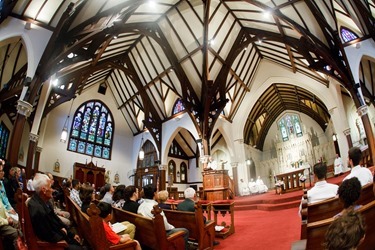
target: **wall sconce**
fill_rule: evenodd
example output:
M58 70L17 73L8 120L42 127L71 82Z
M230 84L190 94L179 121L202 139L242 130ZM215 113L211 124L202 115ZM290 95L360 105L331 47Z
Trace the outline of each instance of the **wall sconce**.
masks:
M337 141L337 135L334 133L332 137L333 139L333 141Z
M251 160L249 159L246 160L246 165L249 166L251 165Z
M71 111L74 101L75 97L74 96L70 107L70 109L68 115L65 121L64 126L62 130L60 138L60 142L61 142L65 143L67 139L68 135L68 128L70 115Z
M181 177L180 176L180 171L177 171L177 178Z
M143 160L145 155L145 153L142 146L143 146L143 143L144 139L142 134L141 144L140 142L139 160Z

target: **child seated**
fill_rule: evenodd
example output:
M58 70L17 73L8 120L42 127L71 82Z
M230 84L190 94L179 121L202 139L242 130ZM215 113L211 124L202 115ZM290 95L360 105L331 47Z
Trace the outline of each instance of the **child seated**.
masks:
M127 242L131 240L131 237L127 234L119 235L114 232L111 226L110 220L112 219L112 208L111 204L105 202L101 202L97 205L100 210L99 216L104 219L103 220L103 224L106 235L107 240L112 244L115 245ZM137 244L137 250L142 250L138 241L134 240Z

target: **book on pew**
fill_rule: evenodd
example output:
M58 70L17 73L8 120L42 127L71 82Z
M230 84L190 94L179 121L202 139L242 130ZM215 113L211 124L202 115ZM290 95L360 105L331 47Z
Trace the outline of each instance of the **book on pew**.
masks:
M127 229L127 226L126 226L121 223L118 222L113 224L112 225L111 227L113 231L117 234Z

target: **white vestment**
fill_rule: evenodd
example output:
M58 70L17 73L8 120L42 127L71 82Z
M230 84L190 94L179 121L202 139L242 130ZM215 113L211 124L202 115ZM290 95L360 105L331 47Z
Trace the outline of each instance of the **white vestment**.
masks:
M249 185L250 193L253 194L257 193L259 192L258 187L256 183L257 182L251 181L250 180L248 187Z
M334 175L337 175L343 172L343 167L342 169L343 164L342 159L339 157L335 159L334 164Z
M241 185L241 196L250 195L250 191L249 188L245 182L242 182Z
M263 179L257 179L256 184L258 188L258 192L260 193L264 193L268 191L268 187L266 186L262 180Z

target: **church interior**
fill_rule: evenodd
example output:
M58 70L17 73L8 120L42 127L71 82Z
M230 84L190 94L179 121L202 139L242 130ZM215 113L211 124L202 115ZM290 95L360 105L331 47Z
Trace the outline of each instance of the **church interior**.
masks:
M293 222L294 241L300 240L301 220L297 212L304 189L314 186L313 165L323 161L328 167L327 179L339 185L343 178L334 174L335 159L340 155L344 174L349 173L348 150L353 147L361 148L364 167L372 167L375 159L375 18L375 2L366 0L324 0L320 1L284 0L271 1L263 0L63 0L46 1L25 0L0 0L0 158L25 170L25 180L40 172L51 172L57 182L75 178L95 184L97 190L106 183L142 187L152 183L160 190L169 190L170 200L184 200L184 190L192 186L201 200L225 202L224 208L247 218L248 214L260 212L250 203L265 204L265 200L293 201L292 205L275 209L281 214L285 210L296 216ZM244 187L261 180L265 191L254 196ZM217 249L232 249L231 241L240 231L232 229L233 235L221 241ZM281 249L289 249L293 242L286 242ZM261 245L252 249L266 248Z

